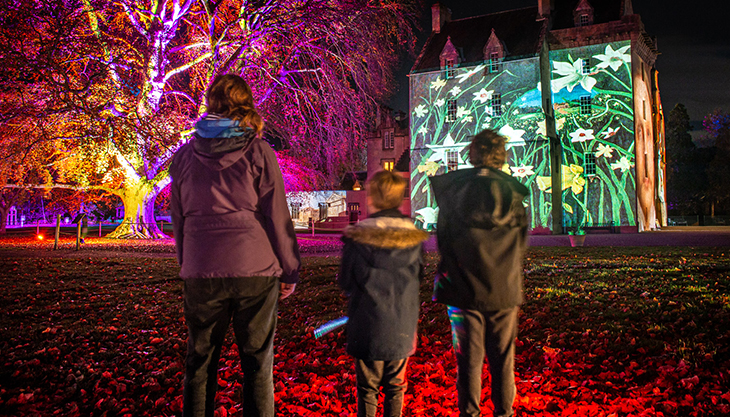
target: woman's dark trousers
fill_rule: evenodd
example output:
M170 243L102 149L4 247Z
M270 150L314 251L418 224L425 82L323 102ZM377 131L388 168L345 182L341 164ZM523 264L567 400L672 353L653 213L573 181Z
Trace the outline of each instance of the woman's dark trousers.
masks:
M188 345L184 386L184 398L183 417L213 417L217 384L218 363L227 329L232 320L243 373L243 416L274 417L273 368L273 344L277 317L276 313L279 288L278 277L247 277L243 278L202 278L184 280L184 312L188 330Z

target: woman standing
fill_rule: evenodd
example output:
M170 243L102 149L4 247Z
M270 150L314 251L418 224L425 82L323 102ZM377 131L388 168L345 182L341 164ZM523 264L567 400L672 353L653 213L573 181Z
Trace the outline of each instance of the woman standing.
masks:
M286 201L283 180L274 152L261 138L263 123L255 108L251 89L240 76L223 74L214 80L207 93L208 115L197 122L195 136L174 155L169 171L172 178L170 205L178 260L181 266L180 276L184 281L184 311L189 333L184 388L184 416L213 416L217 381L218 362L228 325L232 321L243 372L243 410L245 416L274 416L273 374L273 344L277 315L277 301L291 295L299 278L300 258L295 234Z

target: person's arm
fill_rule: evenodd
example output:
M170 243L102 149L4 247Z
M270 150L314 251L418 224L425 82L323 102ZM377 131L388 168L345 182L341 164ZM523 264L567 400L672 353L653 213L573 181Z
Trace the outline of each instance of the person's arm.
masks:
M179 180L176 181L174 177L173 178L170 190L170 211L173 229L173 233L175 241L176 251L178 263L182 266L183 256L184 218L180 198ZM171 165L171 171L173 169Z
M282 284L296 284L299 280L300 255L292 220L287 203L282 175L274 153L266 142L260 141L259 146L263 160L262 172L259 181L259 201L261 210L267 221L266 228L272 246L283 270L280 280ZM288 289L282 286L282 294ZM292 286L289 294L294 290Z
M352 292L354 285L353 269L354 263L354 248L350 240L345 240L345 243L343 247L343 252L341 257L339 275L338 273L337 280L338 284L349 297Z

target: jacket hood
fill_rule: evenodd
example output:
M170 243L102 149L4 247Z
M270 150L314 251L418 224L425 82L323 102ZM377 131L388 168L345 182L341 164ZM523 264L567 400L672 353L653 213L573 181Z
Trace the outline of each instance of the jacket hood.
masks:
M413 247L420 244L429 238L429 234L427 232L417 229L413 224L410 219L405 218L379 217L377 218L369 218L355 225L349 226L343 231L343 236L353 240L354 242L382 249L404 249Z
M238 121L223 118L213 115L200 120L195 124L196 130L194 135L193 144L195 156L206 166L214 170L221 170L230 166L243 156L243 152L256 136L255 131L249 127L241 128Z

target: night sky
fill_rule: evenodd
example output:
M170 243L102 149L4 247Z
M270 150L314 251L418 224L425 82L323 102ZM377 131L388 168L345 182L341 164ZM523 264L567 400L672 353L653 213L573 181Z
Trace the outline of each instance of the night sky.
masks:
M700 129L704 116L718 108L730 113L730 2L723 0L699 0L691 1L669 0L633 0L634 13L640 14L648 35L657 38L659 53L656 66L659 72L659 85L665 117L677 103L683 103L687 109L695 129ZM451 9L453 19L459 19L512 9L537 5L538 0L445 0L441 2ZM414 62L412 58L405 61L398 77L400 87L390 106L404 111L408 110L408 85L406 76ZM423 34L418 38L417 53L421 49L430 31L430 6L434 1L424 0L425 8L422 20Z

